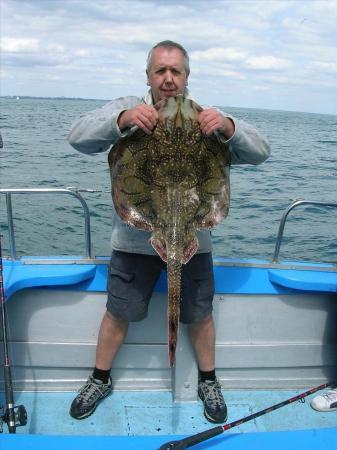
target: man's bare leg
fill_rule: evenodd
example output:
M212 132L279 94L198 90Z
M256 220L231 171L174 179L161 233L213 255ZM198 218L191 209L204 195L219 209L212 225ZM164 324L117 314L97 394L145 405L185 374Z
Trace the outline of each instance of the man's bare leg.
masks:
M227 408L221 391L221 387L215 375L215 329L212 314L209 314L199 322L189 326L190 339L195 351L196 356L200 373L200 378L198 386L198 394L204 404L204 415L210 422L217 423L223 423L227 417Z
M106 311L103 317L99 332L96 353L96 368L103 370L110 370L112 365L113 360L122 344L123 343L127 333L129 323L123 319L113 316L110 312Z
M213 318L211 313L199 322L189 325L189 331L190 339L196 355L199 370L207 372L214 370L215 364L215 331Z

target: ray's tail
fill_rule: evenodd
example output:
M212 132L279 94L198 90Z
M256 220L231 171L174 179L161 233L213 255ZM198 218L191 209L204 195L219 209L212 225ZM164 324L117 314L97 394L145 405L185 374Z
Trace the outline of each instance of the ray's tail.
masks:
M167 266L168 288L168 350L170 367L174 367L176 356L176 348L177 344L179 327L180 309L181 285L181 261L174 257L168 257Z

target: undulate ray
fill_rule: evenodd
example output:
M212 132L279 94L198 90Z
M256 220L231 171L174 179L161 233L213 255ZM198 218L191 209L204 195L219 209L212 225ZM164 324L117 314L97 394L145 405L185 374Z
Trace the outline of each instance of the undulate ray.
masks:
M158 124L150 136L139 129L130 136L123 138L111 150L108 157L112 184L112 197L116 211L123 221L139 229L153 232L150 241L154 249L167 264L168 288L168 345L170 367L174 365L178 334L180 309L181 275L182 264L186 264L196 252L199 246L195 230L209 229L218 224L228 213L230 197L229 180L230 153L227 145L219 142L216 136L207 137L201 133L197 119L202 108L193 101L180 96L163 100L157 106L159 117Z

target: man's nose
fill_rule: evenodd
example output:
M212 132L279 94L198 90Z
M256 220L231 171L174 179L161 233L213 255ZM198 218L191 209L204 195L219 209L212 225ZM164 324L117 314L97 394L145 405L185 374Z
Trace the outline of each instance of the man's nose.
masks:
M171 83L173 80L172 73L170 71L166 71L165 76L165 80L167 83Z

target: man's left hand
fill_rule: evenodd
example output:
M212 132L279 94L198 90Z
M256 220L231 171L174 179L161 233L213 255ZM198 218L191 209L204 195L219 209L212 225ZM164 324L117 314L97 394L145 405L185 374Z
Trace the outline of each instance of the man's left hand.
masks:
M227 117L223 116L218 110L211 108L202 111L199 115L198 120L200 124L200 128L203 133L208 136L212 134L213 132L217 131L221 133L228 139L232 137L234 133L234 124L232 120Z

